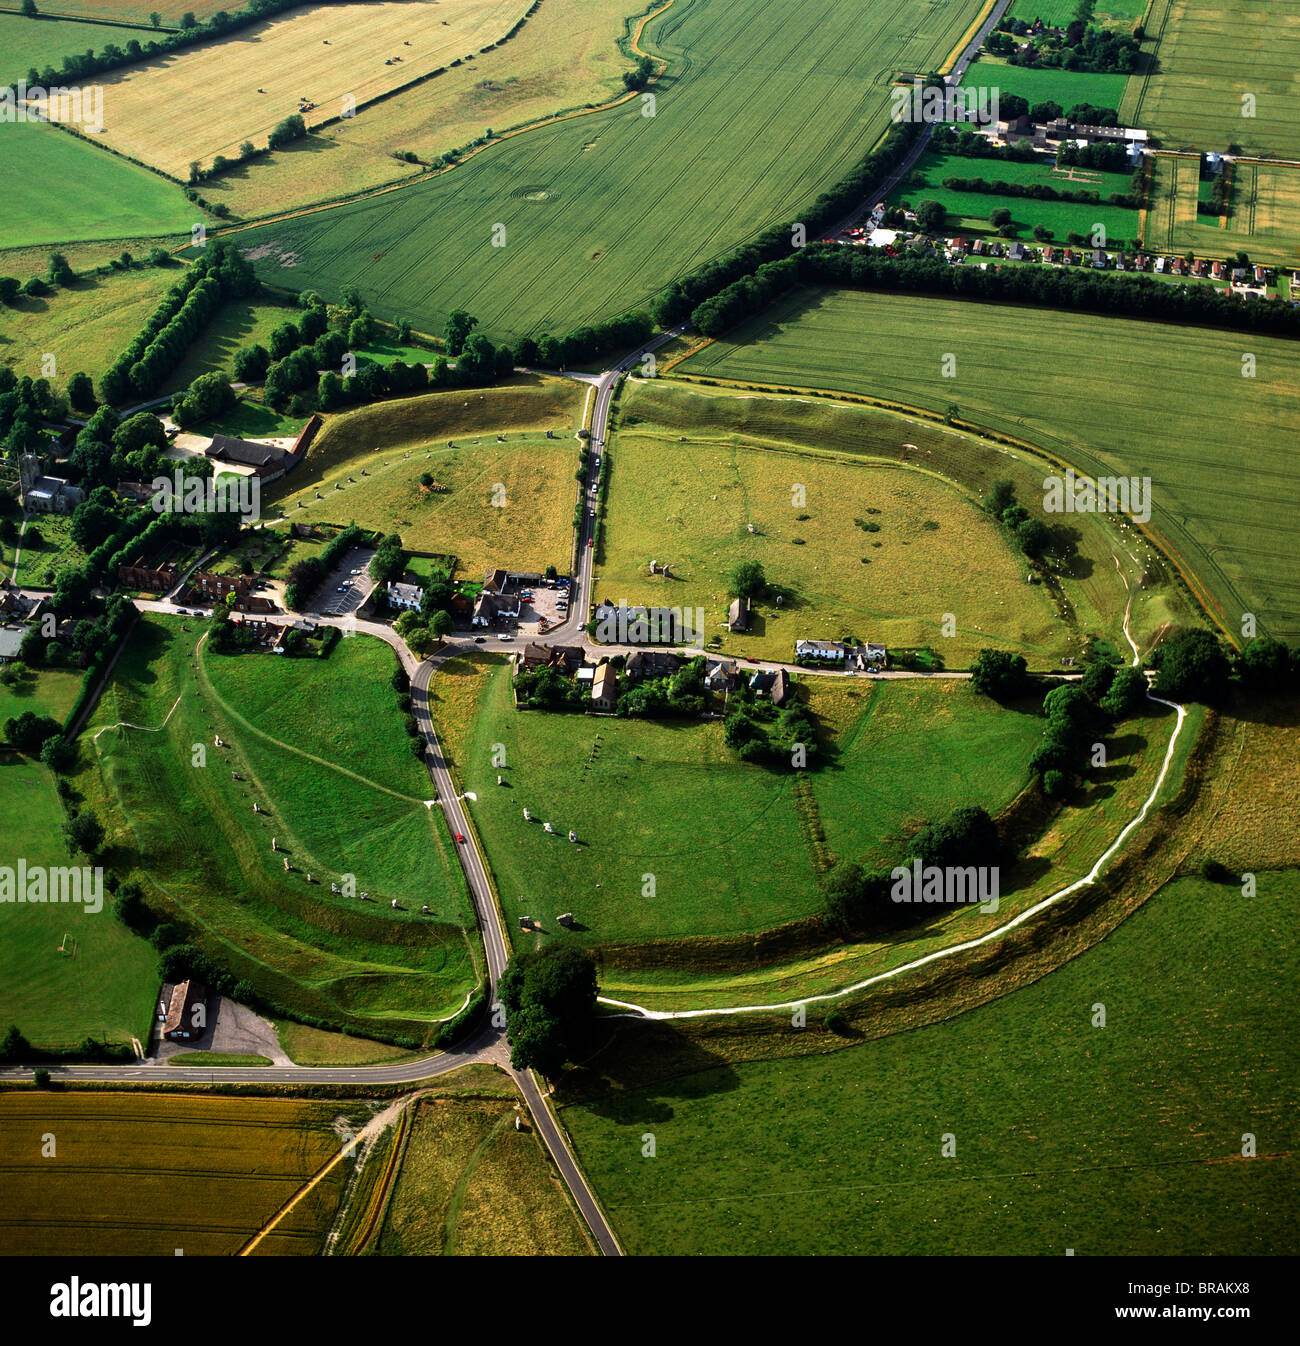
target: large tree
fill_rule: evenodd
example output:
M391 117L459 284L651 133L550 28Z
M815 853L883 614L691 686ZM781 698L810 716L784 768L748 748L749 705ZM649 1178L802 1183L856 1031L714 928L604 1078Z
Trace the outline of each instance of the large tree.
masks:
M596 965L589 954L573 945L551 944L536 952L522 952L511 959L502 976L498 992L507 1017L506 1035L512 1050L512 1065L517 1069L535 1069L552 1079L571 1056L580 1036L594 1017L597 993Z

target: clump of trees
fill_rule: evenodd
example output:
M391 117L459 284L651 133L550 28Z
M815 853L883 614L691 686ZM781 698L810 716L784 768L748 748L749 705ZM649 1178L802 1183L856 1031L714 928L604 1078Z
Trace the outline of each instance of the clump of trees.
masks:
M518 1070L535 1069L548 1079L554 1079L575 1056L594 1019L598 989L595 964L590 955L572 944L551 944L536 952L517 953L504 969L497 992L506 1013L506 1036L511 1048L511 1065Z

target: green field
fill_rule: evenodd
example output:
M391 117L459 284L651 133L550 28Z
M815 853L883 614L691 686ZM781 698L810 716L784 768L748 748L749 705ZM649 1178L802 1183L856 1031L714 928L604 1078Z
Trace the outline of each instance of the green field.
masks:
M608 498L594 599L703 610L705 634L729 654L793 660L796 638L869 640L897 648L931 645L951 668L967 667L982 647L1014 648L1044 665L1071 651L1071 635L1042 586L1025 584L1025 562L993 519L972 499L925 467L866 458L866 447L848 455L817 448L815 436L798 449L742 433L719 434L708 426L686 426L694 399L667 384L637 385L625 403L625 424L612 438L608 458ZM758 560L774 593L754 604L747 633L726 632L729 570L740 560ZM674 421L664 425L639 418L652 416L677 392ZM651 559L672 566L672 578L647 573ZM953 635L945 634L945 615L955 618Z
M20 376L41 377L43 361L49 353L55 357L56 371L51 383L64 388L71 375L81 370L96 380L142 328L165 290L177 280L176 267L148 268L81 279L69 288L61 288L42 298L26 298L5 313L0 338L0 360ZM48 256L43 256L33 269L9 272L8 258L0 257L0 274L14 274L23 281L31 274L45 275Z
M362 637L341 640L328 660L279 658L262 652L229 657L197 648L205 623L147 616L138 627L82 740L95 763L78 781L110 821L111 858L125 869L136 865L157 910L186 929L220 961L278 1004L363 1030L418 1035L459 1008L475 979L466 889L440 814L425 807L432 785L409 749L389 681L395 658L386 646ZM329 889L349 874L375 898L368 904ZM192 766L196 743L206 751L205 765ZM432 919L419 916L422 903L432 908Z
M1040 102L1053 101L1060 104L1066 114L1073 105L1082 103L1118 109L1125 90L1127 76L1115 73L1072 71L1057 67L1038 68L1012 65L1004 59L985 54L970 65L962 82L964 88L982 87L997 88L1000 96L1015 95L1025 98L1031 107ZM1062 0L1070 12L1063 26L1069 26L1076 0ZM1046 14L1034 9L1033 14L1051 23Z
M595 945L698 936L735 937L812 915L822 907L806 825L820 811L828 845L837 857L883 857L906 831L975 799L995 813L1027 782L1027 761L1041 729L1036 718L981 703L964 685L895 683L817 689L812 708L834 740L828 765L809 774L810 800L800 773L773 772L741 763L724 744L718 722L657 722L514 710L507 668L456 660L441 668L433 684L433 711L464 787L479 794L471 813L496 876L508 927L517 933L519 915L535 916L551 932L558 912L571 909ZM492 765L496 744L505 745L505 768ZM654 897L642 895L648 875L654 875ZM546 835L540 822L552 821L557 835ZM524 807L539 821L523 822Z
M790 219L867 152L889 125L888 83L899 69L930 69L955 46L978 8L973 0L912 0L866 8L830 0L810 0L795 12L757 0L718 5L699 0L679 0L646 26L643 46L669 61L668 75L655 85L656 115L643 117L640 98L498 142L453 171L383 195L236 233L266 281L319 290L330 298L353 285L382 319L410 318L422 331L440 332L450 309L467 308L497 341L549 330L559 332L642 305L675 277L734 247L766 226ZM494 247L495 226L504 226L504 245Z
M1121 124L1142 127L1161 138L1166 149L1224 150L1233 142L1249 153L1292 159L1300 157L1300 132L1294 110L1300 87L1300 13L1265 0L1238 0L1228 9L1215 0L1152 0L1143 51L1154 51L1158 64L1154 71L1131 77L1120 112ZM1246 96L1255 99L1253 109L1247 111Z
M29 709L39 715L48 715L62 723L75 701L83 680L82 672L74 668L40 668L31 670L32 676L11 687L0 686L0 723Z
M60 67L64 56L83 53L92 48L98 52L112 42L121 48L130 40L147 41L150 37L139 29L102 23L85 23L53 17L34 18L0 11L0 49L5 55L0 77L8 82L27 76L30 67L41 71L47 66Z
M1300 1237L1295 1199L1300 1130L1291 1090L1300 1055L1286 1024L1300 958L1294 931L1300 908L1300 877L1289 871L1259 875L1259 897L1244 904L1230 891L1187 878L1167 887L1103 942L1033 985L952 1020L825 1054L744 1063L682 1042L682 1072L639 1088L635 1078L598 1054L588 1075L611 1069L622 1084L561 1112L582 1163L629 1254L730 1255L780 1254L948 1255L956 1250L1019 1255L1191 1255L1288 1253ZM809 1013L808 1042L786 1050L823 1053L841 1044ZM1258 1157L1242 1159L1243 1133L1254 1135ZM955 1157L940 1157L943 1136L955 1136ZM656 1139L656 1157L641 1157L647 1131ZM1091 1026L1096 1004L1106 1006L1106 1027Z
M684 364L684 372L768 383L838 388L939 411L955 403L962 419L1036 443L1086 472L1149 475L1152 485L1152 524L1208 587L1225 621L1235 630L1244 611L1257 614L1260 625L1284 640L1300 636L1300 575L1293 562L1300 492L1279 427L1295 425L1300 414L1300 345L1285 339L1066 312L878 293L820 291L791 297ZM1243 378L1243 351L1257 356L1256 378ZM956 377L939 377L945 354L956 355Z
M1008 207L1019 237L1026 237L1037 224L1053 231L1055 241L1064 243L1071 232L1090 237L1096 225L1102 225L1113 246L1138 236L1139 212L1105 203L1111 193L1126 194L1130 189L1129 175L1074 169L1074 178L1052 171L1052 159L1042 159L1027 163L972 158L929 151L919 160L915 172L892 193L891 202L915 207L922 199L941 202L949 216L943 228L995 232L988 221L992 209ZM1043 200L949 189L942 185L946 178L974 178L1018 184L1051 186L1059 191L1096 191L1101 199L1098 204ZM917 172L926 180L920 186L914 181Z
M185 200L179 187L144 168L99 149L68 132L42 123L0 123L0 176L7 186L0 208L0 238L8 248L70 240L116 239L176 232L188 235L191 225L205 218L200 210ZM50 183L76 182L77 192L51 191Z
M0 1253L97 1257L105 1254L168 1257L231 1256L240 1250L343 1146L335 1121L342 1116L358 1129L369 1117L365 1106L352 1102L213 1097L155 1093L51 1093L25 1091L0 1095L0 1177L7 1195L0 1217ZM319 1252L352 1164L345 1159L318 1183L256 1248L256 1256L309 1256ZM57 1146L52 1156L42 1155L43 1137L52 1132Z
M176 368L159 389L160 394L187 388L199 375L215 370L225 373L233 379L233 359L238 350L258 343L266 345L271 331L285 322L295 322L302 312L286 301L270 297L253 300L234 300L223 305L214 318L201 332Z
M103 907L96 915L74 904L0 903L0 1032L16 1023L34 1046L44 1049L73 1048L88 1036L115 1043L128 1043L133 1035L147 1042L157 986L154 950L117 921L106 892ZM54 788L54 778L44 765L0 754L0 818L6 819L0 851L0 866L15 867L21 858L29 867L81 865L85 858L71 859L60 834L65 814Z

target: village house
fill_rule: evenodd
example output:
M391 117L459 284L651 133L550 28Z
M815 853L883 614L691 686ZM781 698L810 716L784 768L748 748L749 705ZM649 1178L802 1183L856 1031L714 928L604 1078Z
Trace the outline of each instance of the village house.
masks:
M625 665L625 674L630 680L658 679L670 676L678 671L684 661L677 655L669 652L638 649L628 656Z
M187 588L191 596L190 601L198 601L202 599L219 602L225 602L228 594L235 593L240 601L246 599L255 581L252 576L238 575L222 575L199 571L190 576Z
M755 672L749 682L749 688L757 696L768 696L777 707L781 707L789 696L790 682L786 669L760 670Z
M519 595L509 595L485 588L478 595L472 610L471 625L478 627L486 627L502 624L518 617L521 609Z
M844 663L851 657L849 647L841 642L802 639L796 641L794 652L796 660L805 659L826 662Z
M401 582L388 581L386 588L387 598L389 605L408 611L416 611L420 608L423 596L423 590L417 585Z
M171 1041L186 1041L202 1037L206 1030L206 1015L207 987L202 983L192 978L176 985L172 992L162 1027L162 1035Z
M593 711L611 713L615 710L617 703L617 677L612 665L606 662L597 667L593 678L591 698Z
M25 629L20 627L5 626L0 628L0 664L7 664L17 659L22 641L26 633Z
M735 662L731 660L712 658L705 661L704 685L708 690L726 692L735 688L738 684Z
M552 646L538 642L528 642L523 648L521 663L524 670L531 671L544 667L550 667L569 677L575 676L585 663L585 652L581 647L571 646Z
M174 563L169 562L157 567L151 567L145 564L145 559L142 555L130 563L119 566L117 572L118 583L130 589L162 593L169 591L179 580L180 572Z

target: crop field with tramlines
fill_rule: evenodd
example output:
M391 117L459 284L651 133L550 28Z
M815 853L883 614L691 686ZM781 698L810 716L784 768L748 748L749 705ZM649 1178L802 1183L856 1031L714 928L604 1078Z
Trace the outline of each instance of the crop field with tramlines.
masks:
M309 126L335 117L499 40L524 14L529 0L382 0L377 4L331 4L289 12L233 34L229 39L201 45L104 75L104 144L185 180L192 160L209 166L215 155L237 158L243 140L264 148L267 135L278 122L310 104L301 114Z
M1131 76L1120 111L1120 123L1147 129L1169 149L1225 150L1234 142L1248 153L1300 159L1300 123L1294 114L1300 90L1300 12L1269 0L1237 0L1229 7L1216 0L1154 0L1146 22L1144 50L1155 52L1156 68Z
M1283 428L1300 419L1300 347L1287 339L1084 314L880 293L818 291L798 293L684 363L684 372L756 383L835 388L938 411L954 405L961 419L1037 445L1087 473L1149 476L1152 484L1152 525L1208 589L1211 605L1234 632L1248 611L1281 640L1300 635L1300 575L1293 562L1300 494ZM944 355L955 356L954 377L942 377Z
M477 977L466 930L467 892L440 814L426 805L432 791L426 772L410 751L389 682L396 660L390 648L368 638L341 639L328 658L287 659L260 652L224 656L206 648L202 620L149 616L138 625L83 739L89 763L77 780L109 826L109 861L135 870L157 912L181 926L216 959L285 1008L365 1030L421 1036L458 1010ZM350 873L371 901L330 890Z
M643 305L676 276L735 247L764 227L790 218L867 153L889 125L889 84L898 70L931 69L958 42L979 6L971 0L864 7L844 0L811 0L793 10L758 0L721 4L676 0L646 26L641 46L667 62L667 74L653 85L654 105L639 97L492 143L455 169L384 194L235 233L267 282L335 295L354 285L378 317L407 316L422 330L440 331L450 310L466 307L496 341L551 330L557 333Z
M344 1148L343 1120L358 1129L368 1115L359 1103L133 1093L121 1094L11 1092L0 1095L0 1179L6 1195L0 1214L0 1254L11 1256L39 1252L52 1256L231 1256L239 1251ZM352 1165L347 1158L335 1165L257 1245L255 1256L311 1256L319 1251ZM42 1152L53 1136L54 1153Z
M1199 256L1230 257L1238 251L1246 251L1252 262L1292 268L1300 264L1300 168L1250 159L1239 159L1229 167L1232 195L1230 214L1225 218L1197 213L1197 200L1208 200L1209 181L1200 181L1197 157L1161 154L1152 157L1153 175L1143 238L1147 248L1181 254L1191 250Z

